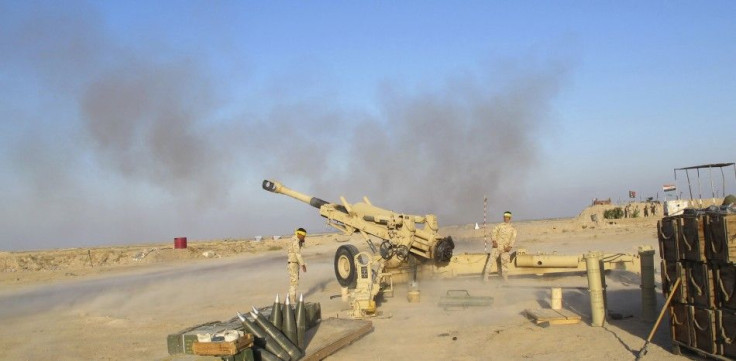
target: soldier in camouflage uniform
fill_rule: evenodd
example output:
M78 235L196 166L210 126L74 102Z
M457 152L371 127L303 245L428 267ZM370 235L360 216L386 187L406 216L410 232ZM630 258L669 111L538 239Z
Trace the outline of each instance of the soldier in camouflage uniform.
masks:
M287 269L289 272L290 280L289 294L293 303L296 301L296 290L298 286L300 267L303 272L307 272L306 264L303 259L301 253L301 249L303 246L306 235L306 230L303 228L299 228L295 231L295 235L290 240L288 247L288 252Z
M508 277L508 269L510 261L510 252L516 240L517 232L515 228L511 223L511 212L507 211L503 215L504 219L504 223L499 224L494 227L491 234L492 245L491 262L498 262L499 257L501 261L501 266L499 271L505 282Z

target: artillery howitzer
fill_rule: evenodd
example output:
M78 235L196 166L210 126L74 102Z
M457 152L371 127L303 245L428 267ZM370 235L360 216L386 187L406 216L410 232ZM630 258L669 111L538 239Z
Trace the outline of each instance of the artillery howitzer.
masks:
M383 273L384 269L397 269L428 264L439 265L448 263L452 257L454 243L451 237L443 237L438 234L438 225L436 216L432 214L422 216L396 213L373 205L365 196L362 202L349 204L344 197L340 197L342 204L331 203L318 198L306 195L286 187L276 181L264 180L262 186L265 190L286 195L318 208L321 216L327 219L327 224L347 235L359 232L368 244L373 254L371 259L364 259L368 254L359 252L355 245L341 245L336 252L334 266L336 278L341 286L354 290L359 282L370 288L366 294L367 302L361 309L370 311L373 298L384 284L381 279L389 274ZM380 239L380 244L376 247L370 235ZM361 278L365 278L365 283L361 282ZM392 282L387 282L388 288Z
M451 237L443 237L438 234L438 225L436 216L432 214L422 216L397 213L375 206L365 196L362 202L351 204L346 201L344 197L340 197L342 204L331 203L318 198L305 195L286 187L275 181L264 180L262 185L265 190L286 195L318 208L321 216L327 219L327 224L348 235L358 232L364 237L374 254L378 254L386 263L388 268L399 267L407 262L411 256L420 263L432 262L438 264L446 263L450 261L454 247L454 243ZM336 271L339 283L343 286L348 286L355 281L353 277L345 276ZM376 247L369 236L373 236L381 240L380 246ZM351 246L342 246L346 248L351 248L350 257L355 256L358 252ZM417 226L423 224L421 228Z

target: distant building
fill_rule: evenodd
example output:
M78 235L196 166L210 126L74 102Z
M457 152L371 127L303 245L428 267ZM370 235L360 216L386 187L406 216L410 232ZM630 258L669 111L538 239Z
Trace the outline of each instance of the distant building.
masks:
M594 199L593 200L592 205L610 205L611 203L611 199L609 198L604 200L600 200L596 198Z

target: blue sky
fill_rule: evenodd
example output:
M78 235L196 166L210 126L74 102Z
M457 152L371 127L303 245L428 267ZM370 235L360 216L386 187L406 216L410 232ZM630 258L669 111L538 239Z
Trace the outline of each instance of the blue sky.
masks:
M314 208L261 190L261 180L274 178L295 189L336 202L341 194L354 203L366 195L376 204L400 212L437 214L441 225L474 223L482 219L482 195L489 196L489 219L509 208L518 220L574 216L595 197L626 201L629 189L644 197L662 197L661 185L673 182L672 168L736 160L731 139L736 127L736 8L734 2L632 1L557 2L437 1L367 2L192 2L180 1L38 2L0 1L0 190L0 250L18 250L169 241L182 235L195 239L238 238L287 233L301 225L316 233L328 230ZM733 175L727 173L727 193L736 192Z

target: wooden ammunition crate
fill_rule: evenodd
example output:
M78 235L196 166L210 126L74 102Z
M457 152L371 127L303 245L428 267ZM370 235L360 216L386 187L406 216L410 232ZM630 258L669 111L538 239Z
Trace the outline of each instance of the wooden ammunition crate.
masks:
M670 328L673 341L677 341L687 346L692 346L694 345L691 327L689 306L685 304L673 302L669 307L670 312L671 326Z
M706 248L706 254L709 261L716 263L732 263L736 262L736 214L731 214L709 213L707 217L707 221L705 230Z
M706 217L703 215L683 215L677 219L678 223L677 227L678 231L678 243L677 248L680 259L699 262L706 261L705 243L704 226Z
M677 218L673 217L665 217L657 223L660 258L672 263L676 262L679 258L678 249L678 242L677 238L678 234L677 225Z
M195 342L191 345L194 355L213 356L219 356L236 355L243 349L251 347L254 339L252 334L248 333L234 341L224 342Z
M732 358L736 358L736 312L725 310L716 310L716 334L720 349L720 354Z
M698 262L683 262L685 273L685 277L682 281L687 280L687 299L689 304L704 308L715 308L716 301L714 289L715 284L713 277L712 267L706 263Z
M714 289L717 307L736 311L736 265L732 264L727 264L721 265L714 266Z
M672 287L678 278L685 280L684 279L685 274L681 262L669 262L663 259L661 262L661 267L662 289L665 299L669 296ZM688 291L687 288L687 282L681 282L676 291L676 293L673 297L673 302L688 303L687 296Z
M702 308L695 306L689 306L691 314L692 328L694 339L694 347L707 353L712 354L717 354L719 350L716 341L716 315L714 310L710 309Z
M169 334L167 337L168 351L170 355L181 354L193 354L192 345L198 341L197 334L202 334L207 333L214 334L228 329L237 330L243 330L242 323L238 320L231 320L227 322L215 321L202 324L185 329L174 334Z
M661 260L662 282L662 294L665 299L669 296L675 283L678 278L682 280L685 275L685 271L683 270L681 262L669 262L665 260ZM687 303L687 282L680 281L680 286L678 286L675 294L672 298L672 301L682 303Z

